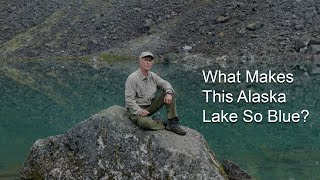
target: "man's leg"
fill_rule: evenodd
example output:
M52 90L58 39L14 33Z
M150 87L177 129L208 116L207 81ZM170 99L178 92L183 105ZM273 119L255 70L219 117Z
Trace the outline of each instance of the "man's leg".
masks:
M176 101L174 97L173 96L172 103L170 104L165 104L164 102L164 100L165 92L162 92L161 95L153 99L152 103L148 109L147 109L150 113L150 115L158 111L164 104L166 105L167 114L168 120L168 124L166 127L166 129L180 135L186 135L186 132L182 129L179 127L178 123L179 121L176 108Z
M151 103L151 104L146 110L150 112L149 116L146 116L144 117L132 114L128 111L130 119L132 120L134 124L138 125L140 128L145 129L159 130L165 128L163 124L161 122L153 120L150 116L151 115L155 113L159 110L160 110L163 105L165 104L164 101L165 92L163 90L162 93L154 98ZM169 119L176 117L177 117L176 109L175 105L175 101L173 98L173 103L169 104L170 105L166 104L168 116L168 120Z
M128 113L130 118L133 122L135 124L142 129L154 130L158 130L163 129L165 128L163 124L161 123L162 122L154 121L151 117L147 116L144 117L132 114L129 111Z
M178 116L177 114L175 98L173 96L172 103L170 104L165 104L164 102L164 98L166 94L163 90L162 93L158 96L157 96L152 100L151 104L147 109L150 113L150 115L154 114L156 112L161 109L161 108L164 104L166 106L167 114L167 118L170 119L174 118Z

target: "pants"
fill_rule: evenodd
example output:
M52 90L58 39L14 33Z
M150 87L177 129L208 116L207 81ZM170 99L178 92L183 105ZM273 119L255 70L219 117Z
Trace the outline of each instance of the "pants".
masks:
M150 112L151 113L147 116L142 117L142 116L132 114L128 109L129 118L133 121L132 122L141 128L144 129L158 130L163 129L165 128L163 124L161 122L153 120L150 116L159 110L160 110L163 105L167 106L166 107L167 113L167 118L170 119L177 117L176 104L174 96L171 104L165 104L164 101L165 92L162 92L161 95L157 96L152 100L151 105L146 107L141 107L144 109Z

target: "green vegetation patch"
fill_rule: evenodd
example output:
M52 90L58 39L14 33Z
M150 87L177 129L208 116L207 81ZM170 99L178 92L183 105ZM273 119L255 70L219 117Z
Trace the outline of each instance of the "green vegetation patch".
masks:
M121 55L114 54L112 53L104 52L100 54L99 55L100 59L105 62L112 63L124 62L129 61L133 59L133 57Z
M5 43L0 47L0 50L4 52L12 52L20 48L22 48L38 43L40 43L42 40L35 36L35 34L47 34L59 21L63 17L64 13L64 11L60 10L51 15L51 17L47 19L44 23L41 24L31 28L25 32L19 34L15 36Z

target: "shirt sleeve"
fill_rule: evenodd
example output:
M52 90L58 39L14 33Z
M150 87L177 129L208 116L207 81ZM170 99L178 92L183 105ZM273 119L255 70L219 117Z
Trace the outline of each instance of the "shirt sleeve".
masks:
M161 78L161 77L154 73L152 73L152 74L157 86L164 90L167 94L168 93L174 94L175 92L171 84L167 81Z
M136 86L135 88L134 83L132 79L129 75L125 84L125 97L126 105L132 113L136 115L142 110L138 105L135 98L136 96Z

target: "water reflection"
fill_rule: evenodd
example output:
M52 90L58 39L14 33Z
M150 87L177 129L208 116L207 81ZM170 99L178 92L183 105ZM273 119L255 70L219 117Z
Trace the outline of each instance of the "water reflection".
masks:
M182 68L174 65L168 66L157 64L154 71L171 82L177 93L178 110L182 124L195 129L203 134L220 160L225 159L232 159L258 179L315 179L320 177L319 167L320 151L320 142L319 138L320 126L318 119L320 106L318 93L320 79L316 76L306 82L297 75L293 84L232 84L221 83L217 84L205 84L200 70ZM32 62L24 63L20 62L3 65L0 70L0 101L1 105L0 114L0 150L1 158L0 174L17 173L22 164L29 149L36 139L65 132L79 122L107 107L117 104L123 106L124 83L128 75L139 67L133 63L101 67L99 70L84 63L74 62L67 63L51 62ZM267 109L280 109L286 112L299 112L303 109L308 109L310 113L306 123L301 122L296 124L272 123L245 123L240 120L236 123L202 123L202 110L213 113L221 111L241 113L247 109L262 113L265 117ZM202 89L211 89L233 93L250 89L260 93L271 89L277 92L284 92L287 96L287 102L283 104L272 103L262 104L234 103L205 103L205 98ZM212 66L207 69L215 69L219 67Z

